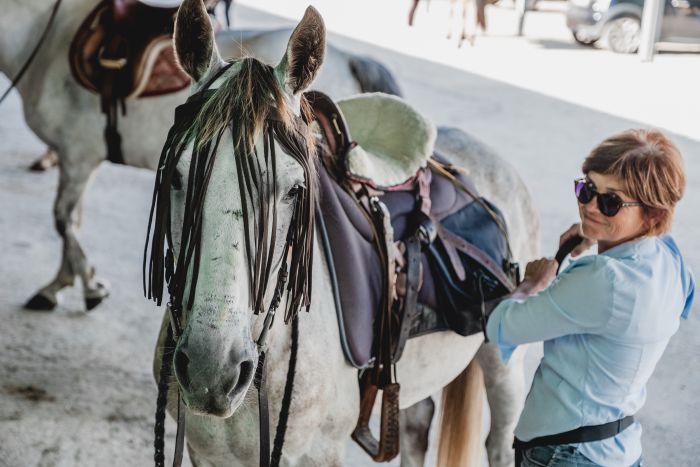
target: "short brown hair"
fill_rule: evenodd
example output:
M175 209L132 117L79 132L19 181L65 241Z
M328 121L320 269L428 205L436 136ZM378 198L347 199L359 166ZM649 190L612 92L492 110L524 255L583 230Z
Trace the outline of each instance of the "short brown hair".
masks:
M685 177L682 158L679 150L664 134L657 130L632 129L609 137L592 150L583 163L582 170L584 174L595 172L606 175L613 175L619 179L626 194L643 204L646 216L652 216L656 222L649 228L648 235L660 235L670 230L675 206L682 196L685 188Z

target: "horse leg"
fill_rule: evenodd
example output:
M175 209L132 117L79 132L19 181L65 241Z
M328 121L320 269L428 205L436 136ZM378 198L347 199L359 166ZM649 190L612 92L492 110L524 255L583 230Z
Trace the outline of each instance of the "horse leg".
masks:
M400 427L400 439L401 467L423 467L428 446L428 440L429 432L435 408L435 404L431 397L429 397L405 409L400 411L399 419Z
M448 20L448 30L446 38L451 40L452 34L453 25L454 17L454 13L456 0L450 0L450 8Z
M82 207L82 196L92 175L102 159L85 157L71 154L68 158L63 158L60 166L59 187L54 206L55 227L63 241L62 261L57 274L51 282L39 290L26 304L26 308L36 310L51 310L58 304L57 293L65 287L73 285L76 276L80 276L84 287L83 291L86 307L88 311L98 305L108 294L107 289L95 279L94 270L88 263L77 236L81 221ZM72 160L80 161L76 165L68 162Z
M460 49L464 41L468 39L471 46L475 45L474 44L474 34L470 35L467 34L467 18L469 10L469 5L474 0L462 0L462 28L460 38L458 44L458 46Z
M420 0L413 0L413 3L409 11L408 22L408 26L413 26L415 14L419 1Z
M498 348L492 344L484 344L477 353L477 357L483 370L486 392L491 414L491 425L489 434L486 441L486 446L490 467L508 467L514 464L514 452L512 448L513 433L524 402L524 378L523 371L524 347L518 348L506 366L501 360Z
M58 165L58 157L57 153L55 149L51 147L47 147L45 153L36 160L29 166L29 170L39 172L45 171L49 169Z

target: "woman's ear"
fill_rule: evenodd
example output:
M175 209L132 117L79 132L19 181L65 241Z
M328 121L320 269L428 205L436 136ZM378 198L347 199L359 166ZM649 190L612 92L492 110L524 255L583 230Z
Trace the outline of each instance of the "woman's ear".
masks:
M647 233L654 230L658 225L661 221L663 216L663 212L661 209L653 208L645 208L644 214L645 230Z
M175 21L174 40L177 60L184 71L196 82L200 81L206 74L214 58L218 58L218 52L215 42L212 24L202 0L184 0L178 10Z
M291 94L296 95L308 88L315 78L323 62L325 51L325 38L326 34L324 22L319 12L314 7L310 6L306 10L304 16L293 32L289 40L285 54L276 68L276 73L285 90Z

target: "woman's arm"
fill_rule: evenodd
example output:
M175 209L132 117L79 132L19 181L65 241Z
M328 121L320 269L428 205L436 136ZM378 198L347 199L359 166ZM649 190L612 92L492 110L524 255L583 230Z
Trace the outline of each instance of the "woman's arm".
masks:
M549 259L541 259L528 264L523 282L508 299L501 302L492 312L487 323L487 337L500 346L503 360L506 362L516 345L547 340L567 335L602 331L610 320L612 310L613 280L605 266L605 260L597 255L579 260L560 274L550 285L556 271L556 262Z

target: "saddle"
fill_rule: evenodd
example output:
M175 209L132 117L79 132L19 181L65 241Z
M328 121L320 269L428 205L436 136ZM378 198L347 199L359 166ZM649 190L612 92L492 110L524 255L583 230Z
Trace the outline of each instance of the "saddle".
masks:
M78 83L101 96L101 107L107 118L105 133L108 159L113 162L122 163L121 138L117 130L118 108L125 115L125 99L163 95L181 90L189 85L190 79L176 63L172 40L174 18L179 2L169 0L165 3L161 2L132 0L102 0L87 16L74 36L69 52L71 71Z
M320 179L319 230L326 255L333 287L342 345L348 362L360 370L359 380L361 396L360 414L353 438L376 461L387 461L398 455L398 434L399 386L392 371L408 338L432 332L450 330L466 335L483 331L485 323L484 302L511 292L519 272L511 260L503 218L497 208L480 197L472 181L434 149L437 131L433 125L399 98L379 93L361 95L335 103L322 93L310 92L305 94L319 133L321 153L317 167ZM372 435L367 424L379 389L383 390L381 430L379 440Z

